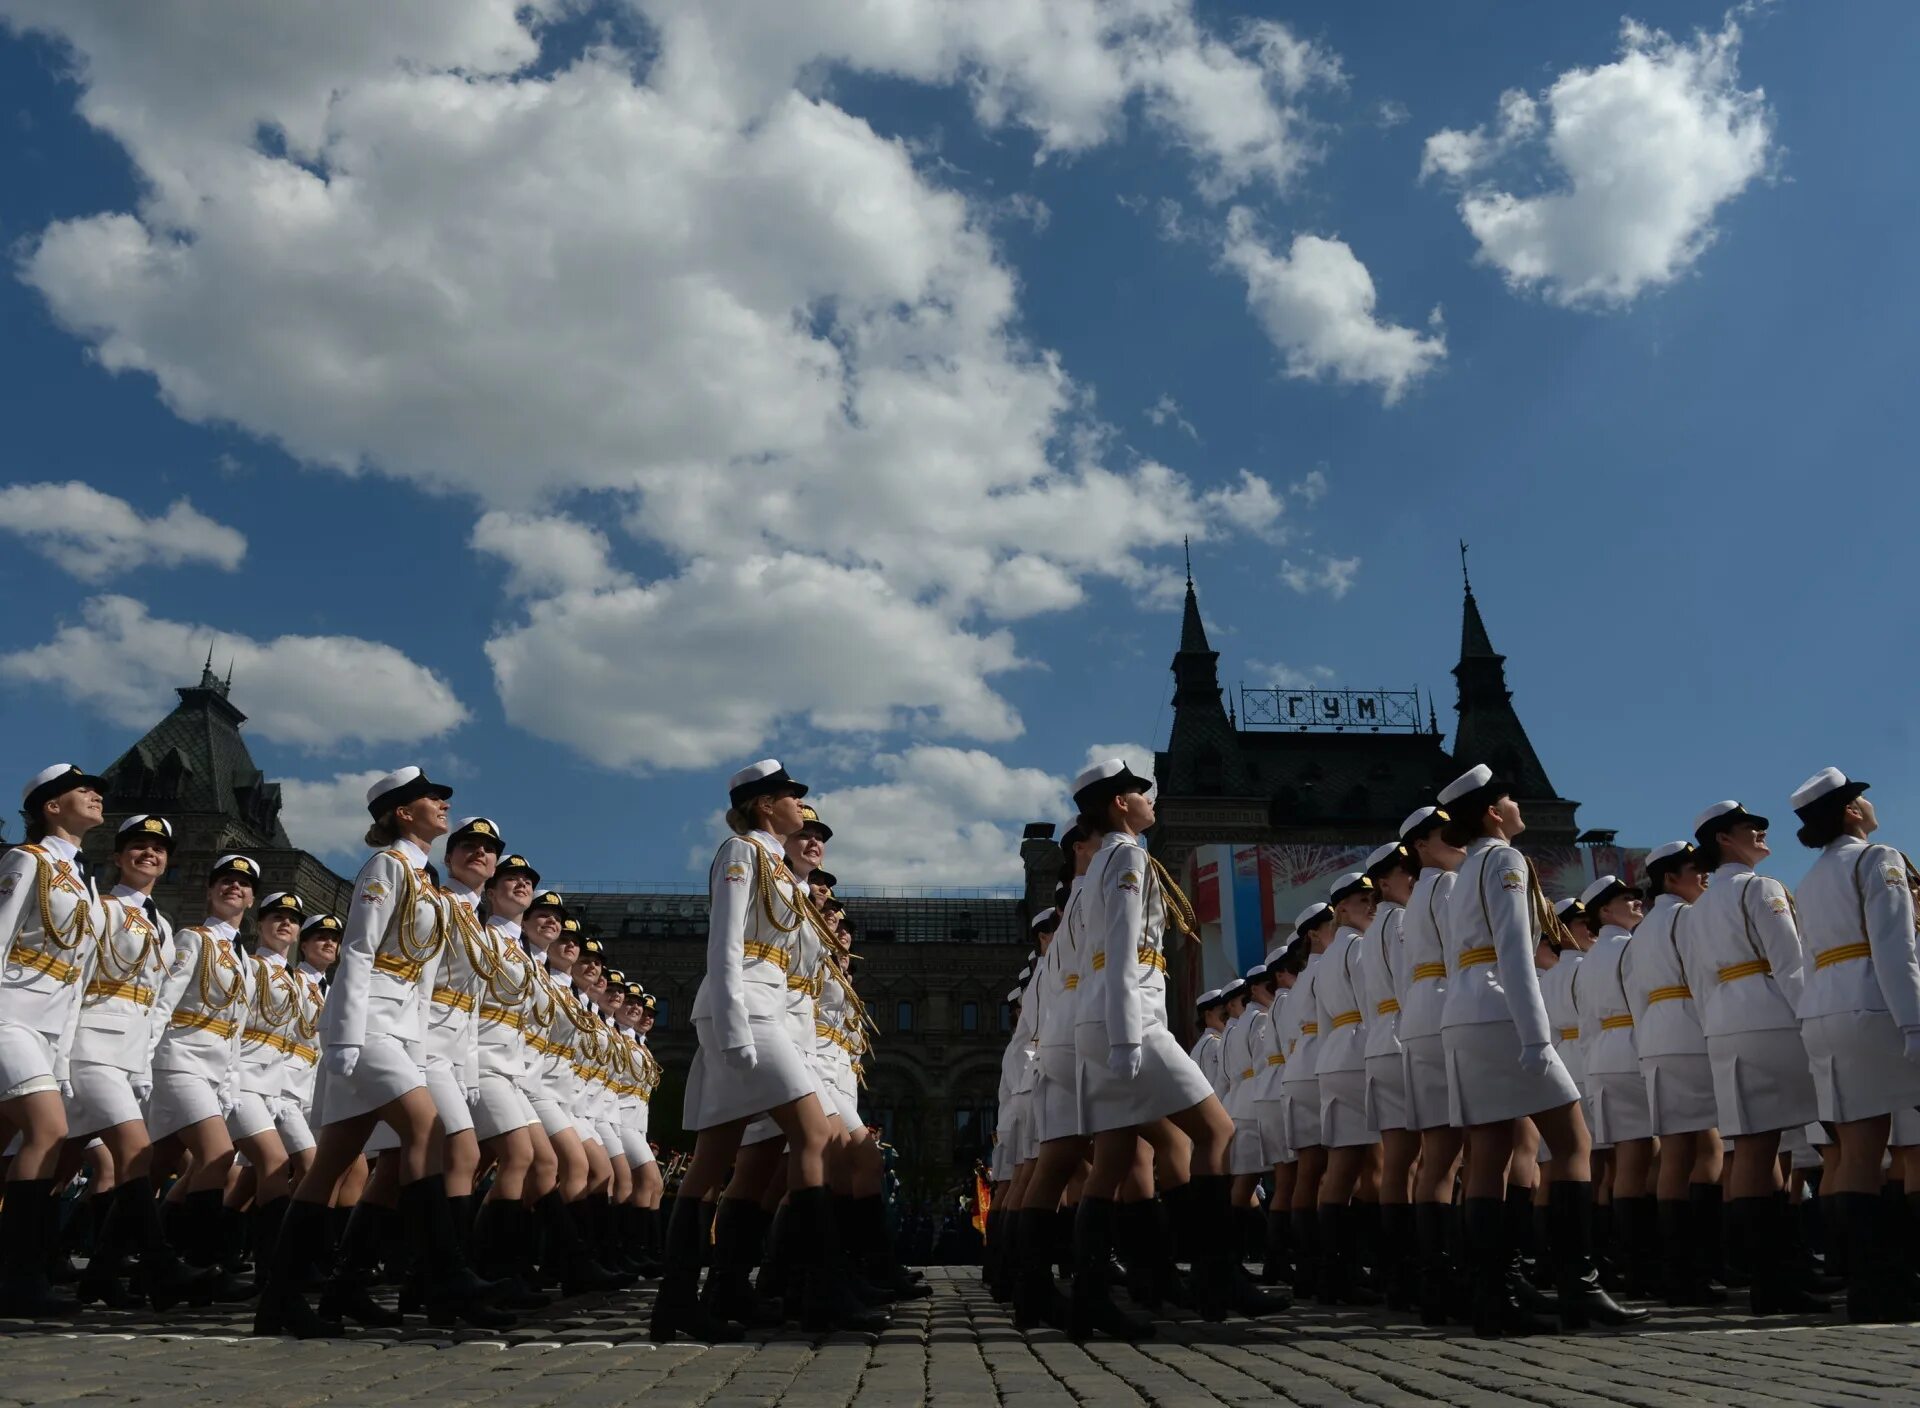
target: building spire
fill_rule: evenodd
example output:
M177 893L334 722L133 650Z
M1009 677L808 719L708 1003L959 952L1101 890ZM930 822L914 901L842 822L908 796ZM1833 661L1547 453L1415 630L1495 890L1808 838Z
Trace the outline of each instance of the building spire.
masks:
M1559 799L1515 711L1504 671L1505 658L1494 650L1466 572L1465 543L1461 543L1464 595L1461 655L1453 672L1458 685L1458 723L1452 752L1462 765L1487 763L1514 786L1516 799L1526 803Z
M1472 593L1467 561L1469 544L1462 538L1458 544L1460 553L1463 582L1466 594L1470 597Z
M1194 584L1193 579L1191 559L1190 538L1183 535L1183 551L1185 556L1186 582L1187 589L1191 593Z
M1186 587L1180 645L1170 665L1175 681L1172 730L1159 779L1162 795L1243 796L1249 784L1238 749L1237 721L1230 712L1218 676L1218 654L1210 646L1198 606L1196 590L1190 575Z

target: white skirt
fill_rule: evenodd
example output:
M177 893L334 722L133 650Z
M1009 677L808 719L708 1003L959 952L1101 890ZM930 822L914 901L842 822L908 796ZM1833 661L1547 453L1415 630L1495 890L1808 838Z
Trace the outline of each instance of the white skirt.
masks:
M265 1097L251 1091L241 1091L236 1094L233 1107L225 1119L227 1131L230 1139L236 1142L272 1131L277 1132L276 1123L266 1103Z
M1236 1176L1258 1175L1268 1172L1272 1166L1265 1147L1264 1137L1258 1119L1238 1119L1234 1119L1234 1132L1230 1148L1230 1173Z
M1588 1074L1589 1091L1586 1104L1595 1141L1612 1144L1652 1138L1653 1130L1649 1108L1646 1079L1640 1072Z
M436 1061L429 1061L425 1072L427 1088L434 1102L445 1136L473 1130L474 1122L460 1078L450 1066Z
M543 1092L529 1101L544 1132L551 1138L575 1130L571 1112L554 1099L550 1093Z
M148 1105L146 1122L150 1138L157 1141L207 1119L220 1119L217 1082L189 1072L156 1069L153 1073L154 1087Z
M1438 1035L1402 1039L1401 1056L1406 1119L1404 1127L1416 1131L1450 1127L1451 1120L1443 1039Z
M283 1148L288 1155L300 1154L315 1148L317 1143L304 1110L290 1103L274 1114L275 1126L279 1134Z
M1040 1047L1040 1078L1034 1091L1037 1139L1042 1143L1084 1137L1077 1095L1078 1073L1078 1056L1072 1046L1053 1045Z
M1659 1136L1698 1132L1713 1128L1717 1115L1710 1058L1703 1054L1674 1054L1640 1058L1653 1134Z
M1082 1128L1090 1134L1142 1125L1195 1107L1214 1095L1212 1083L1161 1022L1151 1017L1143 1023L1140 1073L1131 1079L1116 1074L1108 1068L1108 1038L1105 1023L1083 1023L1076 1028L1076 1050L1079 1054L1077 1095Z
M599 1131L594 1122L586 1116L576 1114L571 1117L572 1127L583 1145L601 1143Z
M47 1035L33 1028L16 1023L0 1022L0 1100L10 1100L28 1095L58 1090L58 1082L53 1075L54 1059L52 1044Z
M1368 1123L1367 1102L1367 1076L1364 1070L1343 1070L1319 1073L1316 1082L1319 1088L1321 1145L1328 1148L1345 1148L1369 1145L1377 1141L1377 1135Z
M1856 1012L1805 1019L1801 1029L1814 1083L1819 1120L1844 1123L1920 1107L1920 1067L1905 1060L1903 1036L1888 1012Z
M1720 1133L1728 1138L1798 1128L1817 1118L1817 1097L1804 1044L1798 1030L1776 1029L1707 1037Z
M694 1131L751 1118L818 1091L817 1077L801 1051L795 1046L784 1015L772 1017L751 1017L749 1027L757 1061L752 1070L739 1071L729 1067L712 1039L710 1019L702 1018L694 1021L698 1042L688 1073L684 1107L684 1126Z
M322 1127L372 1112L427 1084L420 1065L406 1044L390 1034L367 1035L352 1075L343 1077L327 1068L324 1056L317 1074L313 1109L316 1118Z
M1290 1143L1285 1099L1256 1100L1255 1106L1267 1157L1271 1166L1293 1163L1297 1157Z
M614 1121L598 1120L593 1123L600 1142L610 1159L625 1159L625 1141L620 1127Z
M1323 1146L1320 1117L1321 1103L1318 1083L1312 1080L1285 1082L1282 1089L1287 1118L1287 1143L1297 1158L1300 1152Z
M622 1126L620 1132L625 1154L631 1168L635 1170L656 1161L644 1132L628 1126Z
M1388 1054L1367 1058L1365 1062L1365 1110L1369 1128L1376 1133L1386 1130L1409 1129L1406 1093L1406 1077L1403 1052L1396 1051Z
M489 1140L538 1123L539 1119L525 1093L510 1077L484 1070L480 1079L480 1101L473 1113L473 1125L478 1139Z
M1443 1031L1450 1124L1459 1128L1498 1123L1575 1103L1581 1094L1557 1052L1548 1048L1546 1067L1537 1074L1524 1071L1520 1065L1521 1045L1517 1030L1510 1021L1500 1020L1447 1027Z
M69 1138L92 1134L121 1124L144 1120L144 1115L132 1090L130 1073L116 1067L92 1062L74 1061L71 1066L70 1079L75 1091L74 1098L66 1103Z
M1920 1109L1903 1109L1892 1112L1889 1146L1895 1148L1909 1148L1920 1146Z
M858 1084L849 1065L830 1059L826 1064L826 1087L832 1102L828 1108L830 1113L838 1113L844 1129L850 1133L865 1126L858 1107Z

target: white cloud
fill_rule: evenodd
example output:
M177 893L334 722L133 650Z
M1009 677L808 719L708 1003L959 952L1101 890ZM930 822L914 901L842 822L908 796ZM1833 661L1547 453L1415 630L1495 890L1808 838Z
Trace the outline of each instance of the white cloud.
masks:
M1267 663L1249 660L1249 669L1257 684L1265 687L1285 689L1312 688L1332 682L1335 677L1333 669L1323 665L1296 667L1281 662Z
M1422 334L1410 328L1380 320L1376 313L1376 290L1370 272L1344 241L1308 234L1295 235L1289 250L1280 252L1261 241L1252 212L1240 206L1230 211L1222 261L1245 281L1249 308L1283 358L1287 376L1377 386L1390 406L1445 357L1446 345L1443 333Z
M146 519L130 503L78 481L22 484L0 487L0 530L15 533L64 570L84 581L95 582L152 564L170 568L190 563L210 565L226 572L237 569L248 547L243 534L202 514L183 498L172 503L164 515Z
M1361 564L1361 557L1355 556L1343 558L1324 553L1316 560L1300 563L1289 560L1283 561L1279 574L1283 582L1294 591L1304 595L1321 590L1337 600L1344 597L1351 588Z
M1405 104L1393 99L1383 99L1376 104L1373 110L1375 126L1384 132L1398 127L1410 120L1411 113Z
M366 798L368 789L385 774L384 768L338 774L330 779L314 781L291 779L280 779L282 801L281 822L295 846L321 856L362 858L368 821Z
M1301 479L1288 485L1288 493L1302 499L1309 508L1316 506L1328 494L1330 486L1328 478L1323 469L1317 467L1309 472Z
M1173 426L1198 443L1200 437L1196 427L1185 417L1177 400L1169 393L1163 392L1153 405L1146 410L1145 415L1155 427Z
M1051 352L1022 338L1017 279L994 244L995 204L940 185L908 149L821 95L834 67L965 87L983 122L1032 133L1041 156L1069 156L1121 136L1131 111L1189 153L1206 190L1280 184L1311 157L1296 99L1338 78L1333 59L1267 29L1216 38L1181 0L869 3L815 0L751 7L634 0L656 31L638 57L604 42L578 57L541 53L547 4L469 0L266 7L210 0L185 13L99 1L0 0L0 13L72 44L84 117L127 149L143 191L138 208L53 223L24 249L21 274L107 370L148 375L184 419L234 424L309 463L463 492L481 506L473 546L508 563L510 592L533 598L527 626L503 626L492 653L509 714L598 758L668 766L725 756L776 718L916 720L981 739L1006 738L1020 726L989 680L1018 659L996 623L1078 604L1091 576L1155 597L1171 574L1152 560L1180 542L1272 526L1261 486L1198 484L1154 461L1114 463L1088 427L1092 398ZM746 609L767 566L819 587L840 646L793 699L738 706L736 638L688 585L714 581L724 602ZM590 662L547 704L532 700L531 662L591 653L590 621L627 647L671 640L687 669L727 695L628 678L648 663ZM614 565L613 526L671 563L662 581L630 584ZM714 623L706 633L671 629L662 609ZM895 653L869 680L865 646Z
M286 635L262 642L209 627L154 618L143 603L121 595L91 597L79 622L62 626L48 643L0 656L0 679L52 691L62 702L84 706L123 726L146 728L171 707L173 688L196 678L209 645L214 645L216 663L232 661L235 701L248 714L250 734L272 741L317 748L352 742L371 744L410 743L442 735L467 720L468 712L441 678L389 645L351 637Z
M1499 269L1515 290L1534 290L1553 303L1575 307L1618 306L1680 277L1714 241L1719 209L1765 175L1775 154L1773 117L1760 88L1742 89L1738 74L1739 28L1731 13L1717 33L1697 32L1688 43L1629 19L1623 22L1619 57L1610 64L1564 71L1537 99L1516 89L1502 95L1496 127L1438 131L1426 141L1421 173L1461 185L1460 214L1479 243L1479 258ZM1527 189L1551 185L1540 194L1513 194L1491 170L1511 159Z

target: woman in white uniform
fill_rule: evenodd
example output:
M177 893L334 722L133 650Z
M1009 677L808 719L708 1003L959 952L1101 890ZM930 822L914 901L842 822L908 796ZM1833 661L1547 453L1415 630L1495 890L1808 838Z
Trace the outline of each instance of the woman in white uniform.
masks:
M738 1324L716 1320L699 1302L701 1248L708 1239L701 1206L733 1164L745 1128L760 1114L772 1114L787 1142L789 1215L793 1220L794 1260L807 1267L806 1329L871 1325L833 1266L834 1231L825 1180L824 1153L830 1131L811 1064L793 1040L786 1014L787 979L806 919L801 893L784 860L784 842L804 825L800 802L807 789L771 758L742 769L729 780L728 826L734 834L720 845L710 869L710 913L706 971L691 1009L697 1044L686 1086L685 1125L696 1132L695 1148L670 1214L663 1274L651 1321L653 1340L667 1343L680 1333L697 1340L738 1339Z
M68 1050L80 1009L84 975L105 923L98 896L78 859L83 834L102 821L104 782L70 764L57 764L34 775L22 791L26 842L0 856L0 937L6 957L0 967L0 1148L17 1135L21 1141L8 1168L4 1204L0 1206L0 1316L64 1316L77 1309L74 1299L51 1291L45 1269L57 1220L53 1206L53 1179L69 1129L63 1098L73 1091L67 1072Z
M227 1130L239 1153L235 1161L241 1172L225 1191L226 1206L237 1211L251 1197L255 1219L254 1244L271 1247L285 1200L294 1185L290 1156L281 1138L275 1107L283 1102L290 1062L319 1059L316 1039L300 1040L299 1024L304 1014L300 990L288 966L306 910L296 893L279 890L261 900L255 912L255 951L249 961L248 1004L244 1013L231 1084L232 1107L226 1117Z
M103 933L87 978L70 1054L69 1138L75 1148L98 1136L111 1157L116 1181L107 1213L78 1290L83 1300L122 1304L118 1281L124 1257L139 1252L140 1293L158 1312L170 1308L194 1286L195 1278L179 1260L162 1234L151 1170L152 1147L141 1106L153 1090L151 1060L157 1001L173 956L172 927L152 903L151 890L167 869L173 844L173 825L163 817L141 814L124 821L116 838L117 883L102 902Z
M217 860L208 878L205 921L176 931L174 959L157 1005L168 1017L153 1056L154 1088L147 1109L147 1125L156 1147L155 1166L162 1174L176 1168L184 1152L194 1163L184 1182L182 1249L190 1262L201 1267L216 1267L224 1258L221 1217L226 1181L235 1156L234 1127L249 1131L243 1138L251 1158L258 1152L261 1164L277 1166L276 1204L284 1204L285 1159L276 1134L270 1144L242 1120L237 1127L228 1124L238 1096L238 1054L253 994L253 963L238 946L238 927L252 904L259 868L248 856L226 855ZM201 1288L220 1300L244 1300L252 1288L228 1274ZM277 1219L285 1207L275 1206L270 1215Z
M1689 907L1706 890L1693 843L1675 840L1653 849L1645 864L1650 906L1632 938L1623 972L1633 1016L1635 1043L1645 1084L1652 1132L1661 1141L1655 1213L1664 1269L1662 1293L1671 1307L1724 1303L1727 1293L1712 1280L1720 1234L1722 1154L1706 1040L1689 982L1685 932L1691 923Z
M1734 1144L1726 1207L1728 1239L1747 1254L1751 1270L1749 1305L1755 1315L1826 1310L1826 1302L1812 1293L1784 1253L1791 1244L1788 1201L1778 1166L1782 1131L1798 1130L1817 1116L1815 1088L1796 1010L1802 987L1803 951L1791 901L1780 882L1757 875L1753 867L1770 855L1767 819L1750 813L1735 799L1709 805L1694 821L1700 865L1710 882L1683 922L1691 990L1698 1002L1713 1075L1719 1131Z
M1336 931L1335 912L1324 902L1315 902L1297 915L1294 922L1295 945L1305 949L1305 961L1288 997L1282 1031L1284 1063L1280 1071L1287 1116L1287 1143L1294 1156L1291 1214L1296 1269L1293 1289L1298 1296L1319 1295L1325 1248L1317 1230L1317 1207L1326 1161L1321 1125L1321 1098L1316 1076L1317 1051L1322 1037L1315 987L1326 950Z
M1305 963L1304 944L1288 944L1269 952L1266 963L1273 996L1259 1049L1253 1104L1261 1129L1263 1146L1272 1167L1265 1236L1266 1261L1260 1280L1264 1286L1293 1283L1292 1194L1298 1158L1291 1144L1283 1082L1286 1061L1285 1047L1290 1031L1289 1005L1291 993Z
M1448 839L1467 850L1443 919L1449 977L1442 1029L1453 1122L1467 1130L1467 1234L1474 1257L1474 1329L1484 1337L1537 1328L1508 1283L1511 1256L1502 1198L1520 1117L1530 1117L1554 1154L1549 1210L1562 1325L1575 1330L1595 1321L1612 1327L1645 1320L1647 1312L1619 1307L1601 1287L1591 1248L1590 1136L1579 1108L1579 1092L1555 1050L1534 964L1538 934L1558 924L1525 858L1510 844L1526 825L1507 785L1481 764L1448 785L1438 799L1449 812Z
M1379 1282L1390 1309L1411 1310L1417 1300L1417 1238L1411 1194L1412 1171L1420 1149L1420 1134L1408 1128L1404 1055L1398 1036L1400 975L1404 968L1402 937L1408 902L1419 877L1420 865L1403 841L1384 844L1369 855L1363 869L1381 898L1360 948L1363 1004L1366 1015L1365 1073L1367 1121L1381 1143Z
M1333 912L1334 937L1319 959L1312 983L1320 1033L1313 1066L1320 1097L1320 1130L1326 1161L1315 1210L1320 1252L1319 1300L1324 1304L1377 1305L1381 1296L1360 1278L1361 1254L1357 1211L1350 1205L1357 1180L1377 1138L1367 1118L1365 1055L1367 1022L1361 968L1365 932L1371 927L1379 901L1374 882L1361 870L1337 877L1328 896Z
M360 1155L377 1123L384 1122L398 1134L401 1146L386 1157L399 1159L399 1211L429 1322L505 1326L513 1319L483 1305L483 1284L463 1259L441 1173L442 1129L422 1071L425 988L447 934L447 915L427 869L429 848L449 830L447 801L453 790L430 780L419 767L409 766L380 778L367 792L370 856L356 880L343 943L321 1021L322 1064L315 1094L320 1135L312 1166L291 1200L262 1284L254 1331L307 1337L340 1333L340 1323L315 1313L299 1290L324 1236L326 1210L336 1184Z
M1839 1207L1847 1239L1848 1319L1853 1322L1905 1321L1912 1318L1911 1267L1903 1262L1898 1229L1883 1211L1880 1184L1893 1113L1920 1105L1920 962L1916 962L1915 921L1908 860L1899 850L1867 839L1880 826L1876 808L1864 795L1869 785L1828 767L1807 780L1792 796L1801 843L1820 853L1796 891L1810 962L1799 1008L1821 1119L1836 1128L1838 1163L1820 1193Z

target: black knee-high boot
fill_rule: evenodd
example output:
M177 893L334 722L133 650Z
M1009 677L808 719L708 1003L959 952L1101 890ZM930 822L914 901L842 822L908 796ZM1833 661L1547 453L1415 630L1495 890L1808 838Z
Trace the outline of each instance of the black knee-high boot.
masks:
M650 1320L650 1338L657 1343L669 1343L682 1334L696 1341L710 1343L736 1343L744 1333L739 1323L715 1319L700 1302L700 1275L703 1241L702 1200L679 1197L670 1200L662 1278Z
M506 1329L517 1323L513 1315L490 1305L485 1298L489 1288L468 1265L453 1226L453 1207L445 1191L444 1176L436 1174L400 1186L399 1211L407 1234L410 1275L420 1287L425 1314L430 1324L447 1327L463 1322L480 1328Z
M1075 1258L1069 1332L1076 1341L1084 1341L1097 1332L1132 1343L1151 1337L1153 1323L1143 1315L1126 1312L1113 1301L1108 1280L1108 1264L1111 1253L1116 1206L1111 1199L1083 1197L1077 1208L1075 1223Z
M1317 1209L1316 1220L1322 1247L1319 1299L1321 1303L1366 1306L1377 1305L1381 1298L1378 1292L1365 1285L1357 1274L1360 1263L1360 1215L1353 1205L1322 1202Z
M1852 1323L1900 1323L1912 1318L1913 1307L1906 1290L1897 1250L1885 1214L1884 1200L1877 1194L1846 1193L1835 1196L1843 1219L1848 1249L1847 1319Z
M754 1291L750 1275L761 1254L761 1210L757 1199L720 1198L713 1217L712 1263L702 1295L702 1303L713 1319L736 1321L749 1328L778 1325L779 1313L763 1306Z
M829 1193L823 1185L790 1189L788 1193L794 1254L804 1270L804 1297L799 1318L803 1329L815 1333L839 1330L878 1333L889 1325L889 1316L860 1304L853 1295L839 1261Z
M1290 1280L1289 1245L1290 1219L1287 1213L1269 1209L1264 1213L1263 1242L1264 1259L1260 1280L1263 1285L1285 1285Z
M301 1339L338 1336L343 1332L342 1321L314 1313L300 1290L326 1236L326 1210L324 1204L294 1200L286 1204L272 1249L262 1254L262 1280L254 1322L255 1335L289 1335Z
M545 1264L550 1277L558 1281L564 1297L615 1290L627 1284L627 1278L604 1267L591 1254L583 1241L563 1196L556 1188L537 1200L534 1209L544 1241Z
M369 1327L390 1328L403 1324L403 1316L374 1299L372 1289L378 1277L378 1263L392 1211L363 1197L352 1211L335 1259L334 1269L319 1300L319 1314L325 1320L352 1320Z
M1551 1332L1551 1323L1538 1317L1524 1307L1515 1294L1517 1279L1512 1272L1512 1251L1507 1241L1508 1220L1503 1200L1495 1198L1467 1198L1463 1204L1466 1239L1472 1263L1473 1329L1482 1338Z
M1646 1321L1649 1311L1622 1307L1602 1288L1591 1245L1592 1183L1555 1180L1549 1188L1549 1204L1552 1215L1554 1240L1561 1251L1557 1263L1560 1320L1565 1330L1585 1329L1592 1322L1612 1329Z
M53 1290L45 1269L55 1229L52 1179L19 1180L6 1182L4 1204L0 1206L0 1316L15 1318L65 1317L77 1310L78 1301Z
M1037 1329L1045 1323L1070 1331L1070 1316L1060 1300L1052 1275L1049 1245L1052 1209L1022 1209L1015 1215L1013 1228L1018 1263L1014 1309L1014 1327L1024 1333Z
M1382 1235L1379 1252L1378 1282L1389 1308L1401 1312L1413 1310L1417 1301L1416 1246L1413 1205L1406 1203L1382 1203L1380 1207L1382 1222Z
M1736 1232L1736 1240L1745 1247L1751 1281L1749 1289L1749 1310L1755 1315L1820 1313L1831 1308L1825 1299L1807 1290L1797 1269L1791 1263L1784 1228L1778 1226L1784 1209L1771 1196L1729 1199L1727 1206L1729 1221ZM1839 1201L1831 1195L1823 1195L1823 1212L1829 1210L1825 1203Z
M1449 1247L1449 1226L1454 1212L1450 1204L1423 1202L1414 1205L1415 1230L1419 1247L1419 1279L1418 1300L1422 1323L1428 1326L1443 1326L1448 1322L1450 1302L1454 1293L1454 1269Z
M1313 1211L1294 1208L1289 1214L1294 1252L1294 1272L1292 1286L1295 1295L1319 1300L1321 1295L1320 1250L1316 1217Z
M195 1298L196 1302L231 1303L250 1298L255 1292L255 1286L247 1279L235 1275L226 1267L227 1255L222 1189L191 1191L186 1196L183 1218L187 1241L184 1257L195 1266L210 1270L213 1274L199 1278Z

